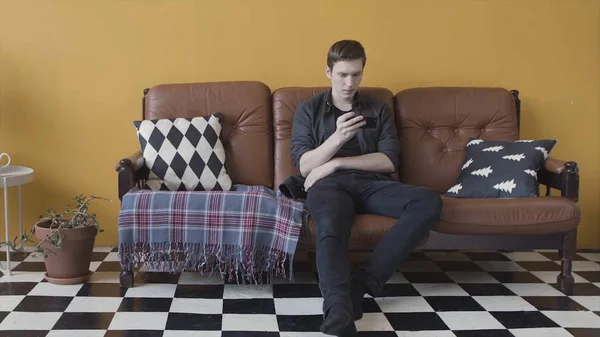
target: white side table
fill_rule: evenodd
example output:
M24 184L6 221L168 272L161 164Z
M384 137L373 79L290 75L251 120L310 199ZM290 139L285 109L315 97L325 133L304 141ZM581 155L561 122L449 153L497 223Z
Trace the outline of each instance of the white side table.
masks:
M18 186L18 204L19 240L23 234L22 221L22 199L21 186L33 181L34 175L34 170L27 167L10 165L3 168L0 172L0 188L4 188L4 210L5 234L6 242L10 241L9 231L8 202L8 187ZM7 265L6 269L2 267L2 263L0 260L0 271L9 275L11 275L10 259L10 247L6 244L6 259ZM19 243L18 247L15 247L15 251L23 251L22 243Z

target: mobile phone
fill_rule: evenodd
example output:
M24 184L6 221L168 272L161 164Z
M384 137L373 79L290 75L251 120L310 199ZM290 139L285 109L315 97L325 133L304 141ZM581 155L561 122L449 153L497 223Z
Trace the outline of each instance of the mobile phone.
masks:
M366 122L366 124L362 127L365 128L376 128L377 124L377 118L375 117L369 117L365 116L363 117Z

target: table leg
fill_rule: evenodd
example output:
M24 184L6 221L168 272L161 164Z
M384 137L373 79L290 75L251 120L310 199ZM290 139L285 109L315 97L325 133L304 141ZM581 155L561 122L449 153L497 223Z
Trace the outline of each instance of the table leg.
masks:
M5 226L5 233L6 243L10 242L9 238L8 227L8 189L6 177L3 178L4 194L4 204ZM0 269L3 273L7 273L10 277L11 273L10 260L10 248L8 244L6 244L6 259L7 265L6 269L2 268L1 262L0 265Z
M20 184L18 187L18 213L19 233L19 237L18 235L19 240L19 244L13 248L13 251L18 252L24 251L23 250L23 243L21 239L23 235L22 218L22 189Z

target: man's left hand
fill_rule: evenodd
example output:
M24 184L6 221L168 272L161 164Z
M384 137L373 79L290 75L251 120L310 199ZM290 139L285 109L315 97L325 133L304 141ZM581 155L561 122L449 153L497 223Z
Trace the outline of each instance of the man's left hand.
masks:
M312 170L306 178L304 185L305 191L307 191L318 181L328 176L336 171L336 165L334 161L330 161Z

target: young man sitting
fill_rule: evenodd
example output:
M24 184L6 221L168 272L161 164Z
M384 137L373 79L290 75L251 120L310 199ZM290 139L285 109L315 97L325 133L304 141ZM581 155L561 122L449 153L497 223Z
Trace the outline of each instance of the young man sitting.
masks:
M296 167L304 178L304 188L306 192L306 206L316 226L316 255L320 289L324 299L323 308L324 318L320 331L326 334L340 336L356 336L356 329L354 321L362 317L362 300L365 293L377 296L399 265L420 242L439 217L442 205L441 197L431 189L403 184L397 181L393 175L398 168L400 146L391 112L386 104L360 95L358 91L366 61L366 55L363 47L358 41L344 40L334 43L328 52L326 74L331 81L331 88L326 92L301 103L296 110L292 126L291 153ZM351 228L356 214L374 214L396 218L397 222L380 241L367 262L352 274L349 257L349 240Z

